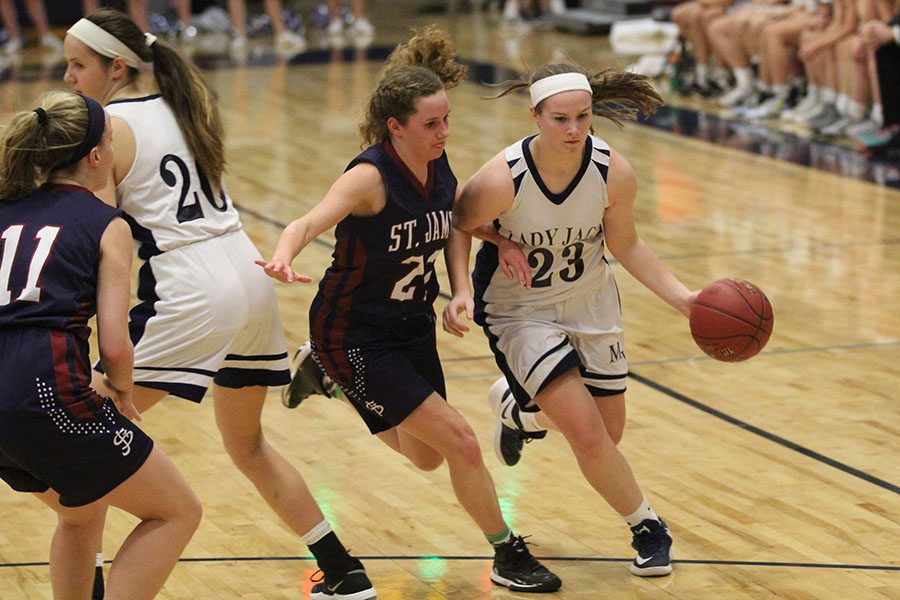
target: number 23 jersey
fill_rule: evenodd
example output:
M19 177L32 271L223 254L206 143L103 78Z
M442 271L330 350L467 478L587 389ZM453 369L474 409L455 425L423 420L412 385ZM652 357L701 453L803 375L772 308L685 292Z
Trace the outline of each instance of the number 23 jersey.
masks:
M612 273L604 257L603 216L609 203L606 181L610 157L610 147L598 137L588 136L580 169L566 188L561 193L553 193L547 187L538 172L528 146L535 136L530 136L506 148L505 153L515 187L515 197L511 208L495 220L494 225L501 235L519 245L532 270L532 289L523 288L516 280L508 280L499 267L496 245L483 243L477 255L473 276L477 312L482 313L486 304L543 305L556 302L588 289L597 289L612 279Z
M242 229L239 214L224 189L214 189L209 180L198 168L170 107L158 94L144 97L113 100L106 107L110 116L121 118L130 128L135 138L136 146L134 164L116 188L119 206L126 214L135 239L148 248L150 254L169 251L179 247L217 237L223 234Z

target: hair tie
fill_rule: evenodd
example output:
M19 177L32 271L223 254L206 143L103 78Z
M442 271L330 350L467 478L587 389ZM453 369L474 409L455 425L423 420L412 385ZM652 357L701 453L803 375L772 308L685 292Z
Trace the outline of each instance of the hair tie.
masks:
M77 163L91 152L90 151L100 143L105 130L106 118L106 114L102 106L95 100L82 94L77 94L84 102L86 106L88 114L88 125L83 139L75 149L69 159L55 166L54 169L67 168Z
M146 32L145 34L144 32L145 39L145 43L148 48L152 46L157 40L157 36L153 35L152 33Z
M47 113L41 106L32 110L37 114L38 122L41 126L47 123L48 117Z

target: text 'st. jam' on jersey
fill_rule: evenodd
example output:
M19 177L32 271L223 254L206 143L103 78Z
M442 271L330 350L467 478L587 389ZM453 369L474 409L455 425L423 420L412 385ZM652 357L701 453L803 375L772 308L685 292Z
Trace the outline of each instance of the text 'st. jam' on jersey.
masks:
M313 339L335 339L341 332L331 330L349 319L377 325L432 314L432 306L439 292L439 283L434 271L434 264L450 237L452 208L458 184L445 154L430 163L427 182L423 186L401 160L389 142L369 147L349 164L348 170L361 162L371 163L380 171L387 193L386 206L376 215L362 218L349 215L337 225L332 265L326 271L310 313Z

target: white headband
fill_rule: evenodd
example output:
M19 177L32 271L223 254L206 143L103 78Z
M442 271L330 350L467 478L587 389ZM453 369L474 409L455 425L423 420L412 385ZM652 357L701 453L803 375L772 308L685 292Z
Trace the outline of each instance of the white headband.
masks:
M581 90L593 93L592 89L586 76L581 73L570 72L550 76L539 80L530 86L530 92L532 105L536 106L543 100L550 96L566 91Z
M67 34L72 36L82 42L97 53L109 58L122 57L130 67L137 68L144 62L140 57L117 38L102 28L86 18L82 18L67 30ZM145 33L146 44L150 47L156 37Z

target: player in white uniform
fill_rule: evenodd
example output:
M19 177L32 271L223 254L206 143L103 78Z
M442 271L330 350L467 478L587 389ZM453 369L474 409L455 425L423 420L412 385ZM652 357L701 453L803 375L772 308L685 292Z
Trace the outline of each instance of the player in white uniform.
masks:
M695 295L679 282L636 234L633 211L637 180L628 161L590 133L593 113L617 122L632 117L637 110L649 115L661 101L647 77L610 70L594 73L572 65L558 64L539 68L528 82L514 82L501 95L529 85L538 134L524 139L497 154L466 183L453 213L453 226L486 239L479 252L474 272L475 297L473 302L464 268L455 263L450 275L454 297L444 312L444 329L458 336L469 330L457 316L464 311L484 328L504 378L495 383L488 397L501 415L494 441L501 460L510 466L518 461L524 437L542 437L549 428L564 433L586 479L630 525L637 555L630 569L638 576L657 576L671 573L671 537L665 524L651 509L617 444L623 434L625 415L624 392L627 373L618 291L604 253L604 245L633 276L687 317ZM459 263L468 262L468 252L455 254Z
M104 200L124 210L143 261L138 290L140 302L130 313L130 327L135 346L135 406L144 411L169 394L199 402L212 383L216 419L228 454L288 526L304 539L330 582L341 582L338 586L315 585L312 598L367 600L376 594L359 561L348 554L326 521L299 473L264 440L260 419L267 387L290 382L285 344L272 283L253 262L261 257L241 227L239 216L223 187L224 147L222 127L212 94L196 69L152 35L142 33L130 19L118 11L100 10L77 22L67 33L65 51L68 66L65 79L74 89L107 104L111 117L116 157L111 181ZM138 79L140 63L152 63L158 95L144 90ZM92 385L102 393L105 389L102 375L96 373Z

